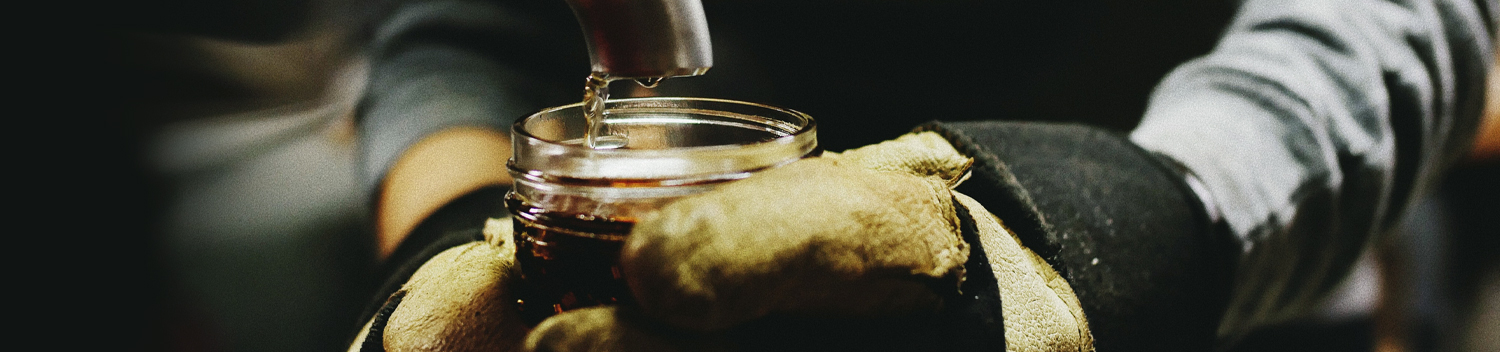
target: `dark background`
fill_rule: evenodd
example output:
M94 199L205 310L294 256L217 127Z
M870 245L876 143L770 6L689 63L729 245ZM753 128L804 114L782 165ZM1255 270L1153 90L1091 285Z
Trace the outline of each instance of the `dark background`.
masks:
M337 212L305 214L309 219L286 233L257 235L256 230L222 233L284 239L264 245L205 249L201 258L182 254L219 231L187 240L169 235L162 217L194 188L183 186L219 173L164 173L148 152L160 130L234 114L276 115L279 107L347 103L325 99L334 85L356 83L333 74L363 56L363 44L375 24L394 2L352 0L147 1L104 4L101 65L112 80L103 83L105 113L96 121L107 128L101 150L108 165L123 171L95 186L121 235L88 237L108 249L109 264L96 273L102 287L122 294L103 304L115 316L133 317L123 324L110 324L121 345L171 351L341 351L360 322L354 322L372 284L366 276L374 263L359 197L331 208ZM791 108L814 115L820 125L820 141L830 151L893 139L923 121L984 119L1078 122L1129 132L1143 112L1148 94L1162 75L1181 62L1208 52L1233 12L1233 1L829 1L704 0L715 47L715 67L704 77L671 79L652 91L615 83L617 96L666 95L737 99ZM1496 157L1470 159L1456 168L1428 198L1418 202L1400 228L1375 251L1378 273L1374 303L1337 318L1312 318L1256 333L1236 351L1371 351L1377 346L1401 346L1413 351L1455 350L1455 344L1474 336L1465 329L1496 333L1499 327L1471 323L1496 303L1479 303L1484 294L1494 295L1495 255L1500 246L1487 220L1498 213ZM576 102L584 76L588 75L581 34L562 0L513 2L514 7L558 29L555 52L516 54L563 58L528 61L546 82L528 82L537 91L534 109ZM285 164L329 174L290 168L276 174L290 180L343 179L337 168L356 164ZM257 274L206 285L202 277ZM223 203L251 202L224 197Z

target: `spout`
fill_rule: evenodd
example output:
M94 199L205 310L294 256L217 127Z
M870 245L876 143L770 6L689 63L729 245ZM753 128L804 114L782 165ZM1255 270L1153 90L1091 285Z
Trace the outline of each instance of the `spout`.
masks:
M661 78L702 75L712 66L712 50L702 4L699 0L567 0L583 29L591 60L593 72L603 74L612 79L643 78Z

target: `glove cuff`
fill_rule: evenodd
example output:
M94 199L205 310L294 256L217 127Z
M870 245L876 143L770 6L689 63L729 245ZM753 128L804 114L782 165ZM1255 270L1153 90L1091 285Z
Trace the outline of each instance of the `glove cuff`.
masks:
M1029 193L999 157L967 134L959 125L934 121L917 127L914 132L935 132L947 140L961 153L975 160L970 169L970 178L958 186L956 190L984 204L991 213L1005 221L1006 227L1017 233L1023 244L1048 262L1061 274L1066 275L1066 268L1058 264L1057 257L1060 245Z
M1136 349L1211 350L1217 325L1226 303L1237 250L1229 236L1214 230L1208 215L1182 176L1153 155L1115 133L1089 126L1045 123L988 121L956 123L932 122L915 129L939 133L960 152L975 159L971 177L955 190L976 199L1013 231L1023 244L1044 259L1072 286L1089 321L1098 350Z

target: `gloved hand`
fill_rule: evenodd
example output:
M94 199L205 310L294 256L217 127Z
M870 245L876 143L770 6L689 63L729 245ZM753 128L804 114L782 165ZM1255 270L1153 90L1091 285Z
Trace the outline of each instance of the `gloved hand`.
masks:
M1003 311L1006 350L1087 349L1118 351L1173 350L1211 350L1217 342L1219 320L1225 310L1240 247L1189 183L1191 173L1170 160L1140 148L1121 135L1089 126L1045 123L984 121L956 123L930 123L917 129L938 133L946 143L887 143L831 156L840 166L805 166L811 168L845 168L855 164L874 169L936 176L930 170L901 165L948 165L946 153L924 154L909 146L948 145L973 161L972 175L952 192L970 254L959 298L944 294L951 286L932 285L945 307L934 316L908 316L897 320L919 322L903 328L850 324L873 332L849 341L875 341L864 346L878 349L971 350L997 346L995 329L984 328L994 310ZM857 304L834 304L830 310L794 303L804 298L834 300L812 294L776 288L817 286L808 282L893 278L860 272L858 265L891 261L829 259L845 248L837 235L801 235L809 249L785 251L756 251L755 246L781 247L782 237L763 215L828 214L818 197L843 197L842 192L794 185L811 179L774 170L757 175L770 185L756 186L752 178L702 197L746 205L731 207L708 200L684 200L671 221L649 220L677 226L646 225L626 248L642 307L593 316L591 327L571 332L575 324L540 326L528 336L528 346L570 351L589 343L592 330L607 340L626 331L653 332L669 337L689 336L694 343L726 341L739 344L763 342L750 333L686 334L681 332L709 330L764 315L761 321L789 322L774 316L831 314L853 316L877 316L902 313L891 309L860 310ZM717 232L692 249L654 243L650 238L684 233L684 228L714 229L712 222L743 215L722 211L757 206L740 219L743 228ZM869 216L854 216L855 221L800 215L793 223L808 229L851 228L883 229L884 223ZM756 311L690 303L719 301L718 296L744 289L765 293ZM886 235L865 238L853 248L926 248L920 239L933 237L912 235L891 243ZM762 256L732 255L774 265L769 269L728 264L713 256L726 254L720 248L749 248ZM599 321L609 316L636 322L668 321L641 329L607 328ZM803 342L807 339L784 338L809 325L791 324L792 328L776 330L771 339ZM1016 277L1035 277L1046 286L1059 303L1045 304L1047 292ZM928 335L939 337L933 343L900 344ZM863 185L865 176L850 176L839 184ZM689 210L688 202L699 202L713 210ZM913 269L904 280L930 278ZM697 265L720 265L718 270L694 270ZM983 272L991 272L996 280L985 283ZM999 299L986 299L986 292L999 292ZM1071 314L1076 325L1060 324ZM918 308L915 300L897 307ZM922 216L923 212L902 212L902 216ZM765 192L733 189L765 187ZM684 310L668 311L650 307L676 307ZM654 236L646 228L661 227ZM848 348L839 343L821 347Z
M390 294L378 312L360 330L349 348L350 352L403 351L512 351L530 330L521 319L514 294L520 273L515 261L510 219L487 219L482 232L482 240L465 241L462 232L454 232L449 235L462 243L442 251L421 263L420 267L394 293Z
M840 338L880 349L926 349L962 346L1034 351L1092 351L1092 343L1085 317L1067 282L974 200L950 189L962 180L973 160L957 152L944 138L931 133L910 134L878 145L798 161L673 203L639 220L628 240L620 260L638 307L609 307L565 313L543 322L527 339L528 350L677 350L820 347L811 335L781 344L770 339L786 339L788 329L743 328L767 320L784 324L811 321L833 322L910 321L929 323L964 317L951 312L979 295L998 297L1003 304L978 307L1003 311L1004 340L990 336L990 347L952 341L984 337L960 336L911 324L871 324L852 329L819 330L818 337ZM965 223L979 248L971 248L964 238ZM986 256L971 257L971 250L982 251ZM990 285L960 285L966 280Z
M925 349L1090 350L1095 343L1102 349L1206 349L1213 341L1214 327L1226 295L1233 252L1208 230L1205 214L1176 170L1115 134L1080 126L1016 123L931 124L922 128L942 135L921 134L846 152L796 162L673 204L639 223L621 258L639 305L587 308L556 315L529 331L521 348L532 350L684 350L820 348ZM450 310L473 315L420 312L410 321L465 320L445 325L476 327L474 317L505 319L503 306L448 299L450 305L487 307ZM508 327L505 334L427 333L438 337L416 347L487 346L479 336L503 336L505 345L518 329ZM972 158L973 177L950 190ZM516 275L497 275L491 279L502 283ZM508 283L484 287L503 293ZM511 260L502 249L498 268ZM437 286L459 280L424 280ZM986 327L1003 321L1004 329Z

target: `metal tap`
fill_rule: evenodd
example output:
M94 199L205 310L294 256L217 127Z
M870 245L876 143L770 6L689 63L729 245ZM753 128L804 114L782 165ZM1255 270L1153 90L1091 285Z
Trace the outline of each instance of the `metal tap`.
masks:
M712 66L712 53L708 29L701 2L697 0L566 0L582 26L590 55L593 72L612 79L634 79L655 82L665 78L702 75Z

